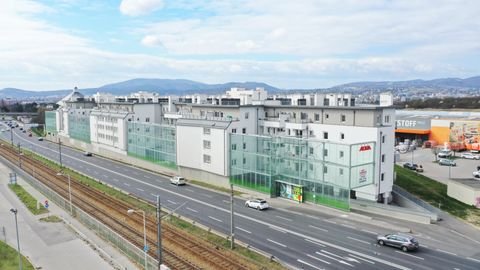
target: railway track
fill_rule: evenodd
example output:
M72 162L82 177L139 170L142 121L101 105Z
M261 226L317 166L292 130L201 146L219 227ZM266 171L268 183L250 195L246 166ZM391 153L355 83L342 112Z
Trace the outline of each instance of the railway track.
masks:
M200 238L189 235L168 223L162 223L162 239L163 245L162 252L165 264L172 269L262 269L257 265L250 262L223 248L216 246ZM132 215L127 215L127 210L135 207L78 181L72 177L71 181L72 199L73 204L115 231L139 248L143 249L143 215L137 212ZM60 175L55 171L33 157L21 154L12 147L3 143L0 147L0 155L18 166L67 200L69 199L68 182L66 176ZM149 255L156 257L157 235L157 224L155 218L147 215L146 220L147 242L149 248Z

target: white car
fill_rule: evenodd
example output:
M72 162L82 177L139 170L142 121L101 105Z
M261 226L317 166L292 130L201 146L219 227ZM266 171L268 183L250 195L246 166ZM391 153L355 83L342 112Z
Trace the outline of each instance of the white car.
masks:
M476 160L480 160L480 156L478 155L473 154L469 152L465 152L467 153L463 153L461 156L461 158L470 159Z
M451 151L447 149L444 149L440 151L437 156L439 157L437 158L447 158L452 156L452 151Z
M480 171L474 171L473 173L473 177L476 178L480 178Z
M185 185L186 183L186 181L184 177L179 176L175 176L171 178L170 179L170 183L173 184L177 185L177 186L181 185Z
M246 207L254 208L258 210L262 210L270 208L266 200L262 199L252 199L246 201L245 204Z

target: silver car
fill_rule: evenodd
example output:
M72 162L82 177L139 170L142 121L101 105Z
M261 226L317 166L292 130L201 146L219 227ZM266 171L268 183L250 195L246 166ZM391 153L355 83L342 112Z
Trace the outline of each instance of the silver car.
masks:
M456 164L453 160L447 159L440 159L438 162L439 165L446 166L456 166Z
M245 205L247 207L254 208L258 210L262 210L270 208L269 207L268 203L263 199L253 199L245 201Z
M415 250L419 248L419 244L417 240L413 237L409 235L401 234L388 234L386 235L380 235L377 237L377 241L379 245L384 246L382 245L387 245L395 247L402 249L403 252L411 251Z
M469 152L468 152L461 154L461 158L470 159L476 160L480 160L480 156L478 155L473 154Z

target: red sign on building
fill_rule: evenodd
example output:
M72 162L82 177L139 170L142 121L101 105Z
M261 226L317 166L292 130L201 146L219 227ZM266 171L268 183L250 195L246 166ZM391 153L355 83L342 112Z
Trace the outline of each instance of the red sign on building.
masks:
M364 145L362 146L361 146L359 151L362 152L362 151L366 151L371 150L371 146L369 145Z

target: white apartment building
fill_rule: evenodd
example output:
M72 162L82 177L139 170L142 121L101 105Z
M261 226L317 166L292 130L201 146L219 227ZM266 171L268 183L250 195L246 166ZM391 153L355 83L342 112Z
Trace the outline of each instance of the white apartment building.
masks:
M355 100L348 94L297 94L268 96L263 89L248 90L244 89L233 89L220 96L192 95L180 97L172 96L164 97L143 92L124 97L115 97L105 94L95 94L93 103L77 95L68 98L57 111L60 116L57 120L57 129L61 135L71 138L69 118L65 114L87 114L89 121L89 149L119 159L118 152L123 156L137 157L161 165L164 160L168 160L168 166L174 165L174 171L188 178L199 180L222 186L228 186L231 175L232 159L231 134L250 136L266 136L272 138L294 138L306 143L313 142L323 144L325 149L330 149L335 145L343 145L350 149L348 153L356 158L359 154L354 151L373 150L368 169L355 169L349 162L350 178L355 178L360 173L361 177L372 177L367 184L352 188L353 192L352 197L381 201L390 200L393 181L394 132L395 114L393 108L377 106L355 106ZM330 150L327 160L324 149L323 166L339 164L338 158L345 159L343 150L335 154ZM331 175L331 169L323 168L322 178L334 183L339 171ZM304 168L293 161L287 165L295 169ZM313 164L307 165L312 169Z

